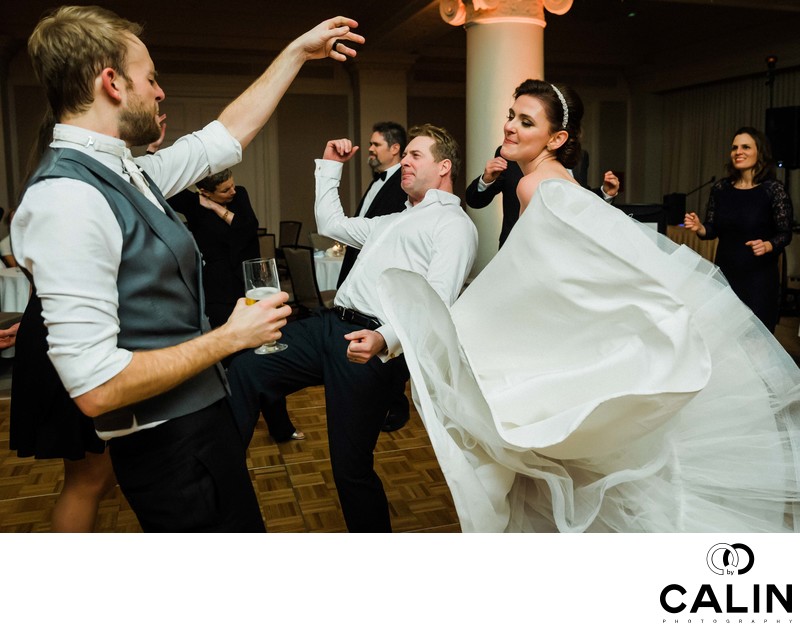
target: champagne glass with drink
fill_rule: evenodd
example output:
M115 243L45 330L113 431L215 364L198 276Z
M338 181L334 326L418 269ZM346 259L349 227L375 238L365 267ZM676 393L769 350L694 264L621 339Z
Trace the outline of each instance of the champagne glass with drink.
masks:
M245 285L245 296L247 305L251 305L281 291L280 282L275 259L251 259L243 261L243 270ZM274 341L266 343L254 350L255 354L267 354L281 351L286 349L288 345Z

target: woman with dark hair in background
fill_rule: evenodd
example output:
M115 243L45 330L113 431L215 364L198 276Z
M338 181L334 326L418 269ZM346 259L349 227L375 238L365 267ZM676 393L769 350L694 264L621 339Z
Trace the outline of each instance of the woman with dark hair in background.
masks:
M463 531L797 532L800 464L796 445L800 445L800 370L772 336L767 333L708 261L625 215L577 184L567 170L580 155L581 101L570 88L530 79L519 86L504 129L503 157L518 162L524 174L517 189L523 211L504 245L449 310L420 276L402 270L386 270L378 283L382 305L402 344L414 387L415 401L451 490Z
M260 257L257 232L258 222L245 187L236 186L231 169L227 169L221 172L209 175L196 183L197 192L185 190L167 200L172 208L186 217L187 226L192 233L204 260L203 277L207 315L213 328L219 327L226 322L238 300L243 294L244 282L241 261Z
M185 190L167 200L174 210L183 214L187 220L187 226L193 235L204 260L203 281L205 295L206 313L212 327L218 327L226 322L244 291L242 261L261 257L257 232L258 222L245 187L236 185L231 169L227 169L221 172L209 175L196 183L197 192ZM270 434L278 442L305 439L305 433L297 430L291 421L284 402L281 406L277 404L264 414ZM227 366L231 358L222 363Z
M780 286L779 255L792 240L793 206L782 184L777 180L768 140L763 133L751 127L743 127L735 132L727 165L728 177L716 183L711 190L706 211L706 222L701 222L695 213L686 213L684 224L686 228L695 232L702 239L719 239L715 261L737 295L773 334L780 317Z

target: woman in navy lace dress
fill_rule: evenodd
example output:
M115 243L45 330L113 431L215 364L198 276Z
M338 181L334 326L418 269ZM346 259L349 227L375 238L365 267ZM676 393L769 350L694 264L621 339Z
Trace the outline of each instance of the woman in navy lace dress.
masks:
M771 158L768 141L763 133L751 127L743 127L735 132L727 165L728 177L720 181L712 188L707 206L705 222L701 222L695 213L688 213L685 218L685 227L696 232L700 239L719 239L715 262L724 274L737 296L748 306L770 331L774 332L780 316L779 311L780 294L779 255L792 239L793 205L782 184L775 179L775 168Z

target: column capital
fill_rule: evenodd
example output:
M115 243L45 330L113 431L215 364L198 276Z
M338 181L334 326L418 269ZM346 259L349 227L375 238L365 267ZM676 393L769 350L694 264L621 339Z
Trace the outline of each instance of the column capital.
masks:
M544 10L559 15L566 13L572 6L574 0L439 0L440 15L445 22L454 26L474 23L507 22L524 22L536 24L542 27L546 26Z

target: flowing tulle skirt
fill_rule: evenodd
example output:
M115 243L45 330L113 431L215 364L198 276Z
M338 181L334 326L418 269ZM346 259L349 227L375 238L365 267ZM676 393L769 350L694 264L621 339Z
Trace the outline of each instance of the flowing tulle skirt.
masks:
M398 270L386 271L379 288L384 308L403 345L412 380L413 395L454 498L463 531L771 532L800 530L798 491L800 462L800 370L755 317L734 295L717 268L691 251L644 227L587 191L561 180L544 181L504 246L449 311L420 275Z

